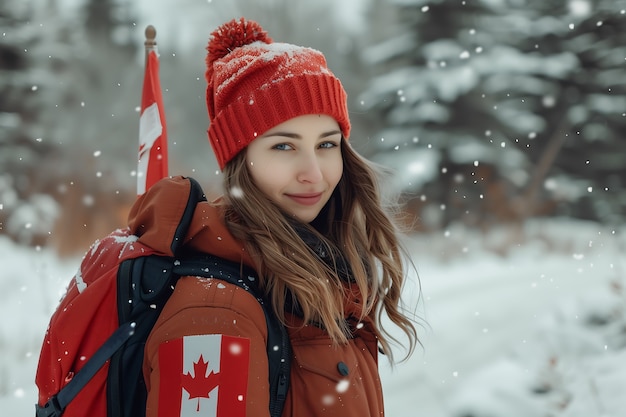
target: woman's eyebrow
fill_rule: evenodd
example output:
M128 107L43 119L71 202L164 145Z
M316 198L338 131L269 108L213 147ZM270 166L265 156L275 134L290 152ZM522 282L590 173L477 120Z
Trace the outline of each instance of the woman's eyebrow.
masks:
M320 138L323 138L336 135L339 134L341 134L341 131L339 130L333 130L324 133L320 135Z
M264 135L261 137L285 137L295 139L301 139L301 137L299 134L287 132L282 132L278 131L276 132L272 132Z
M276 132L272 132L262 136L263 137L284 137L294 139L302 139L302 136L296 133L288 132L284 132L278 131ZM341 134L341 130L334 130L326 132L320 134L319 138L324 138L335 135L340 134Z

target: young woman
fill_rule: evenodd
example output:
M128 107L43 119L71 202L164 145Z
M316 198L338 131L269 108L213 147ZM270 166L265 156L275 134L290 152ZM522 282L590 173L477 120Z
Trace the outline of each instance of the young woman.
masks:
M348 145L350 126L345 92L339 80L328 70L323 54L313 49L273 42L258 24L241 18L222 25L212 34L207 50L207 103L210 121L209 139L224 176L224 195L218 202L198 204L184 245L189 250L209 253L256 269L261 287L277 317L287 329L292 352L289 388L282 413L284 417L380 416L384 414L381 385L377 368L379 350L391 356L391 336L381 325L383 313L408 336L410 353L417 342L416 329L400 307L400 293L406 273L405 263L394 225L382 206L374 169ZM193 277L182 277L146 342L144 372L148 391L147 416L220 415L220 395L231 391L245 407L229 413L231 417L269 417L270 394L268 381L267 326L259 301L235 285ZM147 193L132 211L130 227L137 231L146 223L166 229L173 227L165 222L153 224L149 207L177 210L181 204L167 192ZM230 341L221 357L207 348L216 343L224 349L223 340ZM158 245L158 233L139 237L145 243ZM174 179L161 188L176 189L182 179Z

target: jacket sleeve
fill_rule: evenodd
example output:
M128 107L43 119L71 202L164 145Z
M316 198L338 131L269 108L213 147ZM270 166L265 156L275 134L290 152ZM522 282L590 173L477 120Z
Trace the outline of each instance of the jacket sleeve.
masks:
M269 417L269 374L266 348L267 328L262 308L254 297L239 287L214 279L185 277L180 279L173 294L165 306L146 343L144 362L144 375L148 393L146 417L169 416L172 407L192 407L196 412L199 407L217 407L216 394L220 399L220 412L210 411L203 415L241 417ZM237 341L235 345L222 344L222 356L213 356L220 348L213 345L212 352L201 355L190 341L201 340L204 346L207 340L219 340ZM223 407L222 396L227 392L234 392L230 399L245 406L236 409ZM243 395L237 394L241 384L246 387ZM220 364L217 372L211 371L217 360ZM235 356L227 359L234 350L237 355L247 355L248 357ZM218 390L212 390L217 384Z

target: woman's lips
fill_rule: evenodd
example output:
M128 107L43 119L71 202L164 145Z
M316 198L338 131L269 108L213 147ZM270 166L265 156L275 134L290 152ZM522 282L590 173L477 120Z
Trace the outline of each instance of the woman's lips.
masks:
M294 201L299 204L304 205L311 206L309 205L314 205L319 202L322 196L322 193L316 193L312 194L286 194L286 196Z

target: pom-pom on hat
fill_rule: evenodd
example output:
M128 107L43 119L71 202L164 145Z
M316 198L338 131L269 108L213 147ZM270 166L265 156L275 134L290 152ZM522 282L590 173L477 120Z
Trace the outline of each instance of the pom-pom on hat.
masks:
M338 123L344 138L349 138L350 124L347 107L347 95L342 85L329 69L322 53L314 49L283 43L275 43L258 23L242 18L223 24L212 33L207 48L208 54L206 60L207 68L205 76L208 83L206 97L210 123L208 131L209 140L215 153L220 169L256 138L275 126L297 116L309 114L324 114L333 117Z

